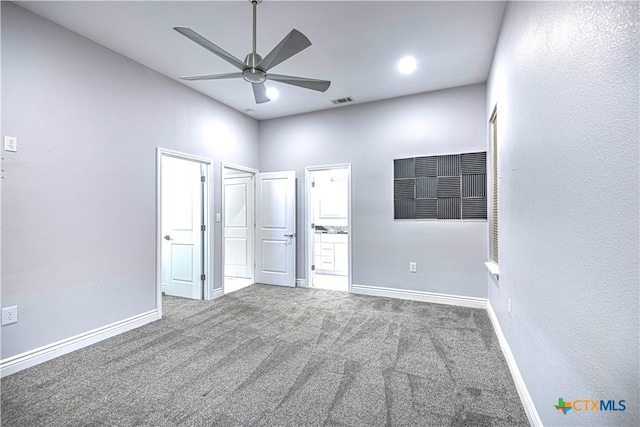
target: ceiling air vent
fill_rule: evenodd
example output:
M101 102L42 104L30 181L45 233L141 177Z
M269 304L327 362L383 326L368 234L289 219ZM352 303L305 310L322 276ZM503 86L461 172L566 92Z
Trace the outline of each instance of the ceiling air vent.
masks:
M351 97L344 97L346 98L342 98L331 100L331 102L336 105L337 105L354 102L354 99Z

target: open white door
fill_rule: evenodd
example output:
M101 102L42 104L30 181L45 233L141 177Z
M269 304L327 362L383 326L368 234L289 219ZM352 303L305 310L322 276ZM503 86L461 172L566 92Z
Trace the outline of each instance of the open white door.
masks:
M162 290L168 295L197 299L202 299L203 249L204 183L202 178L205 172L202 163L168 156L162 156L161 162L162 178L161 186L162 190L162 232L163 236L162 259Z
M256 175L256 258L255 281L259 283L294 287L296 285L295 268L296 246L295 171L262 173Z
M236 178L232 177L224 178L224 254L225 261L224 272L225 276L248 279L252 278L253 262L253 233L254 193L253 176Z

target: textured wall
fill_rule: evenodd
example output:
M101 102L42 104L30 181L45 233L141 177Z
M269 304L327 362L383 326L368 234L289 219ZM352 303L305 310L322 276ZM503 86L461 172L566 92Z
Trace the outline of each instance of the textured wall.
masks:
M485 84L480 84L390 100L351 106L320 112L260 122L260 171L295 170L298 178L298 198L297 278L306 278L306 248L304 222L304 167L309 166L345 163L352 163L352 276L354 284L396 288L486 298L485 267L487 223L483 222L450 223L434 222L394 221L393 184L393 160L407 157L481 151L486 150L485 126ZM411 260L417 262L418 274L409 273L408 264Z
M216 162L214 187L220 184L220 160L253 167L258 167L258 123L169 79L8 2L2 2L2 115L3 133L19 137L19 153L5 153L2 199L2 306L19 305L19 323L2 327L2 354L4 358L136 315L155 308L156 290L156 146L214 158ZM220 273L220 230L218 226L214 231L214 268ZM219 212L220 200L218 191L214 210Z
M2 244L1 246L2 226L1 216L2 208L2 178L0 178L0 307L5 307L2 304L2 297L1 293L2 285L2 267L1 263L2 257ZM2 138L2 144L4 144L4 135L5 135L1 117L2 117L2 103L0 102L0 134L0 138ZM0 158L0 169L4 169L3 162L3 155L1 160ZM2 84L0 83L0 100L1 102L2 98ZM2 7L0 7L0 24L2 20ZM2 68L0 65L0 81L2 81ZM1 30L0 33L0 47L2 40ZM0 340L2 336L1 329L0 330ZM1 54L1 47L0 52ZM0 63L1 66L1 60Z
M638 2L515 2L508 5L488 85L487 118L497 102L498 108L499 162L500 284L489 281L489 296L543 422L547 425L640 425L638 408L639 348L638 240L639 202L639 107ZM560 396L566 401L578 399L626 399L626 412L569 412L566 416L554 408ZM507 315L507 297L512 297L512 316Z

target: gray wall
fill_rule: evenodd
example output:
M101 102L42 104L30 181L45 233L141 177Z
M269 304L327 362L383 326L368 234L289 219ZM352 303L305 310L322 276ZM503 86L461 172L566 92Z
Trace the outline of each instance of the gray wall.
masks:
M352 201L353 283L358 284L486 298L486 271L483 263L486 259L487 222L447 223L439 222L393 221L393 159L406 157L486 150L485 84L469 86L366 104L349 106L326 111L260 122L260 170L264 172L280 170L295 170L298 178L298 198L297 278L306 279L306 247L304 231L304 170L306 166L346 163L352 163ZM409 273L409 261L417 261L418 273Z
M156 302L156 146L209 157L216 160L215 187L220 185L220 162L225 161L254 168L258 166L258 123L253 120L132 61L10 3L2 2L2 122L4 134L19 137L19 153L3 153L5 176L2 192L2 306L19 305L19 323L2 328L2 354L4 358L154 309ZM221 285L219 243L214 248L217 287ZM213 241L220 242L220 229L217 223ZM215 211L219 212L220 192L216 190ZM211 139L209 128L217 129L218 139Z
M2 209L2 183L3 179L0 177L0 260L2 259L1 243L2 227L1 215ZM2 115L2 103L0 102L0 137L2 140L2 148L0 152L3 152L4 144L4 137L5 133L2 131L4 130L1 119ZM2 297L1 293L2 285L2 265L1 260L0 263L0 307L5 307L2 304ZM4 155L0 160L0 169L4 169L3 162ZM0 81L1 83L2 78L2 74L1 59L0 61ZM0 101L2 100L2 84L0 83ZM2 19L2 7L0 7L0 24ZM0 346L1 344L2 332L0 326ZM0 32L0 47L2 39L1 32ZM2 176L4 175L2 172ZM0 52L1 54L1 47Z
M639 348L638 344L639 200L639 108L638 3L513 2L508 5L488 85L487 120L494 105L498 105L499 162L500 284L489 281L489 297L543 422L547 425L640 425L638 408ZM570 413L565 416L553 407L561 396L567 401L579 399L626 399L626 412ZM512 317L507 315L507 298L512 297Z

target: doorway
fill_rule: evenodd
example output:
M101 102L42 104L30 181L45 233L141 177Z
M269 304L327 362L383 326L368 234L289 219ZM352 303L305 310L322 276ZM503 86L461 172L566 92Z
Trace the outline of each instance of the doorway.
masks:
M296 283L295 272L296 237L295 182L295 172L291 171L260 173L256 170L223 163L223 222L224 238L223 261L224 293L233 292L255 283L294 287Z
M351 169L350 164L338 165L306 167L307 206L306 214L307 245L307 269L308 287L349 292L351 284L351 200L350 187Z
M158 219L159 281L158 307L161 307L162 294L193 299L204 299L208 298L210 272L209 253L209 194L210 160L164 149L158 149Z
M239 290L254 283L254 260L255 248L254 244L255 204L255 178L256 170L223 163L223 183L222 210L223 214L222 221L224 239L223 250L223 273L224 281L223 286L225 294Z

